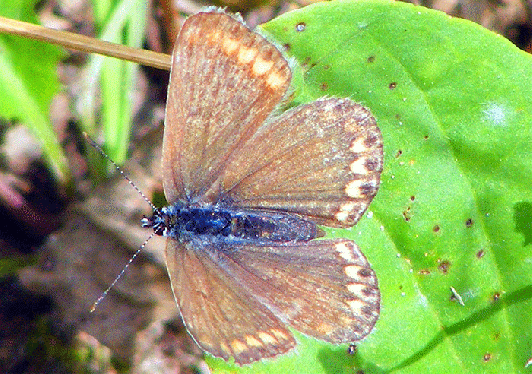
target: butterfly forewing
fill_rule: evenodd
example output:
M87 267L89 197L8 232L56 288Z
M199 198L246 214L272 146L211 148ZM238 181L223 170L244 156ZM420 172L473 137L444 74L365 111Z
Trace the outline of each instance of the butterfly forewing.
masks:
M226 164L228 158L237 147L251 137L272 111L285 94L291 80L291 72L287 62L276 47L227 14L219 12L198 13L186 20L181 30L174 49L170 82L168 92L163 149L163 171L165 175L164 186L167 199L171 204L178 199L186 201L194 201L204 196L204 192L213 182Z
M201 348L215 356L225 358L234 357L236 363L243 364L284 353L293 348L296 344L293 336L280 320L269 310L249 293L251 288L239 283L238 279L232 278L224 269L224 261L228 260L218 247L199 245L194 241L183 244L175 240L169 240L166 249L167 266L175 298L188 331Z
M366 209L378 190L382 168L382 138L374 118L367 109L347 99L328 98L298 107L263 125L259 130L228 162L219 180L222 190L236 205L247 208L276 209L303 215L317 223L335 227L348 227L357 222ZM251 157L255 162L248 162Z

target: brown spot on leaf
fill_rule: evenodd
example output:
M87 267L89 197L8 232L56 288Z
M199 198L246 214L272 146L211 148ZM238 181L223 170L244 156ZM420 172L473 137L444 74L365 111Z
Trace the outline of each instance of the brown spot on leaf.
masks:
M411 209L411 207L407 207L407 209L402 213L404 218L406 222L410 221L410 220L412 216L410 211Z
M473 223L473 220L470 218L466 220L465 224L467 228L468 228L472 227Z
M433 228L433 232L437 233L438 232L440 231L440 227L439 225L435 225Z
M484 250L480 250L476 253L476 257L479 259L482 259L480 258L484 257L485 253Z
M441 261L439 265L438 266L438 270L440 270L443 274L447 274L450 266L452 264L449 261L445 260L446 261Z

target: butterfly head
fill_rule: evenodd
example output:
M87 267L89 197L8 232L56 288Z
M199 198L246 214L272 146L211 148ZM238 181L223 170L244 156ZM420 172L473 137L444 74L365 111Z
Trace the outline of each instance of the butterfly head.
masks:
M152 228L155 234L161 236L165 236L166 232L168 228L168 215L164 207L161 209L155 209L152 215L148 217L144 216L141 220L141 226L144 228Z

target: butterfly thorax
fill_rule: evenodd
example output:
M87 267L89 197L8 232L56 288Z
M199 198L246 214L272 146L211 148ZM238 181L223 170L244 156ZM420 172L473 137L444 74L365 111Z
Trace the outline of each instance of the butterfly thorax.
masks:
M288 213L256 210L236 210L217 207L187 207L180 203L156 210L151 217L146 217L141 220L142 227L152 228L157 235L163 236L185 241L200 238L204 240L215 241L239 242L243 243L252 241L253 243L266 245L270 244L297 241L305 241L313 239L319 236L319 230L313 222Z

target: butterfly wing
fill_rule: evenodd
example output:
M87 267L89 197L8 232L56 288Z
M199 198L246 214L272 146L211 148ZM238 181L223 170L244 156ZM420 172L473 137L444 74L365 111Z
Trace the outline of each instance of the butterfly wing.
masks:
M374 118L366 108L348 99L327 98L288 111L272 121L263 125L245 145L231 157L218 181L213 186L214 194L220 194L240 207L259 209L275 209L299 214L319 224L335 227L350 227L359 220L378 190L383 162L382 136Z
M235 279L230 277L221 265L228 259L220 255L218 246L214 248L192 241L184 244L174 240L168 240L166 250L167 266L175 298L188 331L201 348L215 356L225 358L234 357L236 364L245 364L287 352L296 345L293 335L284 325L267 307L253 298L249 288L245 288Z
M251 137L272 111L285 94L291 79L291 72L287 62L276 47L229 15L221 12L204 12L189 17L183 25L174 48L170 81L167 101L163 150L164 191L170 204L178 200L193 202L200 197L218 176L230 155L237 147Z
M202 348L217 357L227 358L232 355L237 363L242 364L284 353L295 346L294 338L284 324L288 324L307 335L336 344L353 342L361 339L371 331L379 315L380 295L375 274L362 253L351 240L317 240L306 243L293 243L271 247L249 245L232 247L200 244L200 248L194 248L194 241L184 245L169 239L167 249L167 264L175 297L189 332Z
M267 247L246 245L233 251L224 251L221 255L228 258L223 260L227 273L260 302L268 307L277 317L297 330L315 338L336 344L353 342L362 339L370 332L378 319L380 306L380 294L375 273L362 253L355 243L349 240L316 240L305 243L299 242Z

